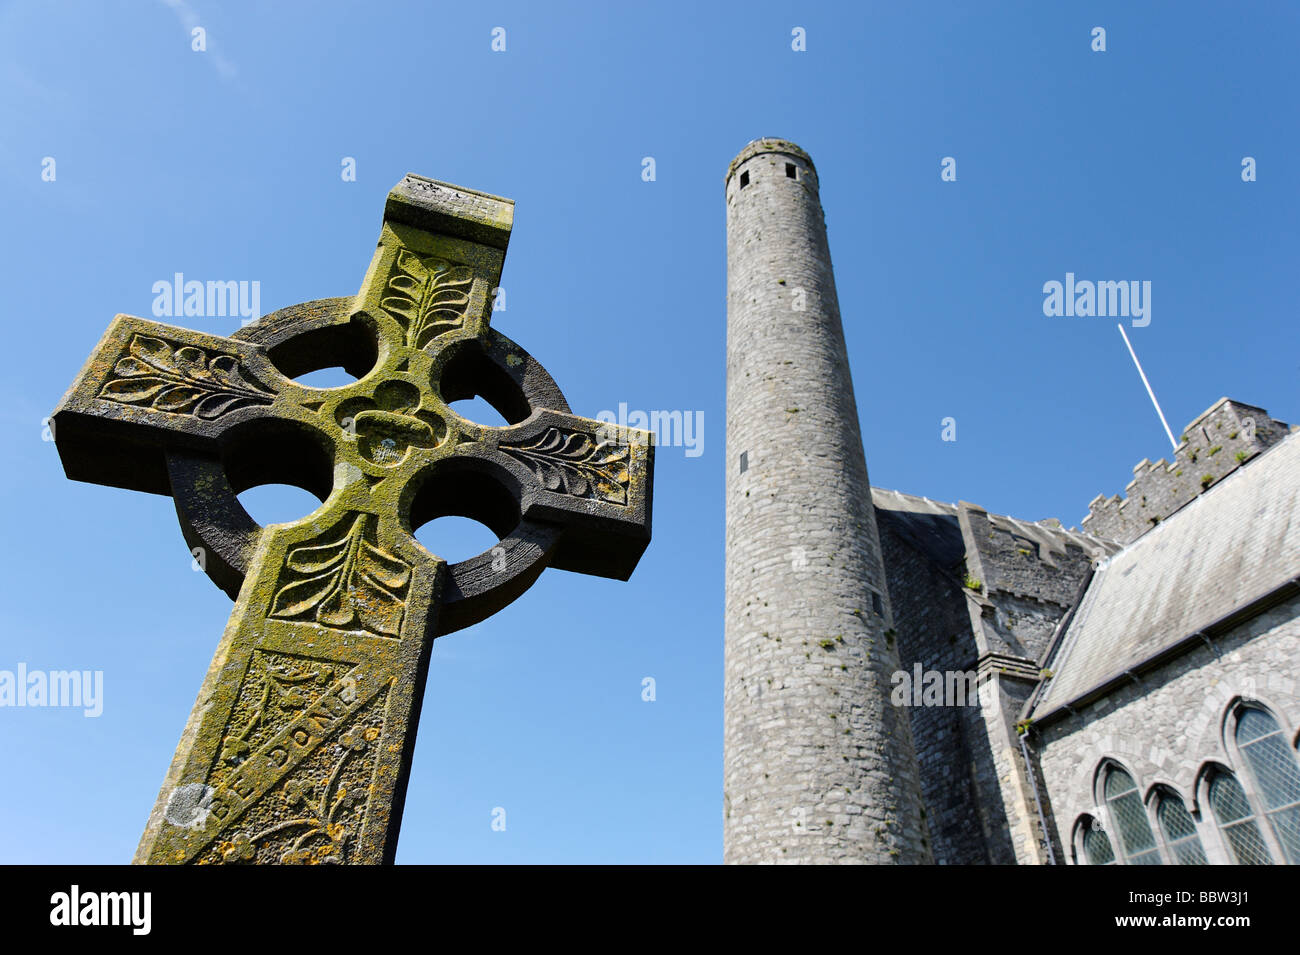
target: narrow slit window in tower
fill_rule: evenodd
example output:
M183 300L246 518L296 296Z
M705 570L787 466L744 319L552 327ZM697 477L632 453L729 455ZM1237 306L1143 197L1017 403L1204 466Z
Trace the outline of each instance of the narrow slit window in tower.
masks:
M748 171L741 172L740 181L740 188L745 188L749 183L749 175Z
M793 179L797 178L795 164L789 163L785 163L785 174L787 178Z

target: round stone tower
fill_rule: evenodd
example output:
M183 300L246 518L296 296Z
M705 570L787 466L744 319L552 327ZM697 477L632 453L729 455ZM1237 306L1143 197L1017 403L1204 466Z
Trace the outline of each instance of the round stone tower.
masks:
M726 493L724 861L732 863L932 862L921 805L919 776L906 709L890 705L891 676L900 666L814 164L808 154L789 141L762 138L747 145L731 163L726 175L728 304Z

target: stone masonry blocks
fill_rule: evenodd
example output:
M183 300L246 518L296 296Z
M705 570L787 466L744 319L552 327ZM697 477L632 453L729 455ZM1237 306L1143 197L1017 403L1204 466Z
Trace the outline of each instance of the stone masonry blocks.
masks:
M727 175L728 297L726 494L724 860L733 863L923 863L932 859L922 808L918 769L907 712L890 705L890 676L900 666L814 165L804 150L781 140L757 140L736 156Z
M1134 477L1125 490L1126 497L1098 495L1089 505L1090 513L1083 519L1082 526L1089 534L1127 544L1136 539L1232 472L1284 438L1291 428L1286 423L1273 419L1264 409L1222 398L1186 427L1172 462L1143 460L1134 469Z

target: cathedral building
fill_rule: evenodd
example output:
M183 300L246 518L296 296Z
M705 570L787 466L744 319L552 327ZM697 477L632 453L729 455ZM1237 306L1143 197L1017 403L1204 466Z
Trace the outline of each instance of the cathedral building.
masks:
M724 857L727 862L825 862L977 864L1289 864L1300 860L1300 431L1243 402L1222 398L1186 427L1172 461L1139 462L1123 497L1095 497L1079 530L871 487L860 436L815 168L808 154L788 141L762 138L733 159L726 178L728 261ZM793 439L796 426L825 436L814 450Z

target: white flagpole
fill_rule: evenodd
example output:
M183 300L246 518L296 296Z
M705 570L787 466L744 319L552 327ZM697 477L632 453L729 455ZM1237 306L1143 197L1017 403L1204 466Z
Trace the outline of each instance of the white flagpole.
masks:
M1175 452L1178 448L1178 443L1174 438L1147 378L1132 346L1121 324L1116 324L1133 360L1145 387Z

